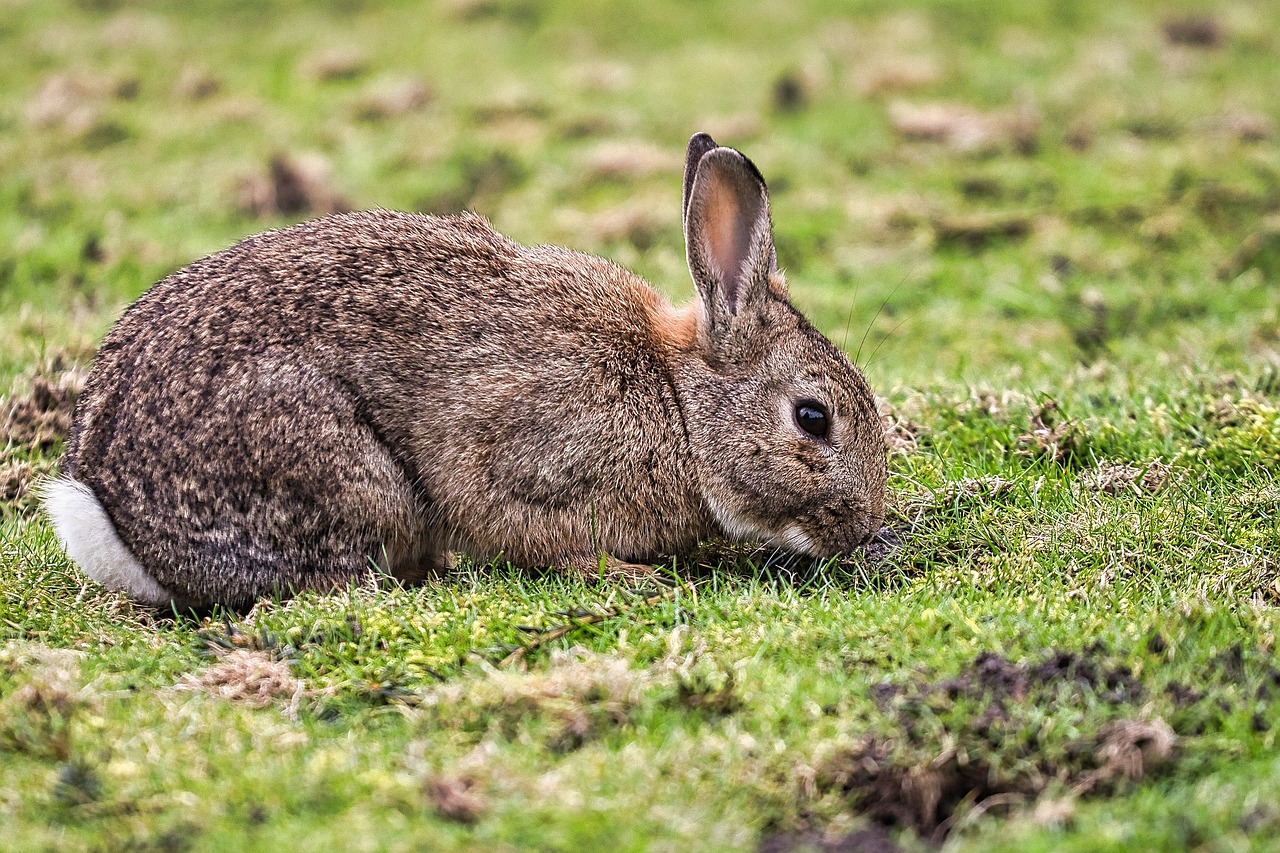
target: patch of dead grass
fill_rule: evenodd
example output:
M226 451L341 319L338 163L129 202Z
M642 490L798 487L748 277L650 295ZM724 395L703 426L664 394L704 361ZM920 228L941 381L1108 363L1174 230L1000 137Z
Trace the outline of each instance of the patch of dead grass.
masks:
M369 63L367 58L363 52L351 46L336 46L321 50L304 58L299 67L299 71L305 78L318 82L330 82L355 79L367 71Z
M116 50L135 48L150 48L173 45L176 40L172 24L168 18L161 14L142 11L134 9L124 9L114 14L103 26L101 31L104 43L110 45Z
M1227 113L1219 119L1219 126L1228 136L1242 143L1256 143L1269 141L1276 136L1275 122L1267 115L1249 110L1237 109Z
M368 85L355 104L354 111L356 118L367 121L382 121L397 118L423 109L431 102L433 95L426 83L416 77L385 77L374 81Z
M674 174L680 169L680 161L675 151L662 148L645 140L615 139L601 142L588 151L583 159L583 168L586 175L592 180L630 180L648 177L657 174Z
M876 397L876 404L885 436L886 444L891 452L908 453L915 451L918 445L918 436L927 431L926 427L914 422L895 408L887 399Z
M305 682L293 675L288 663L264 652L245 649L234 649L224 654L213 664L202 671L184 677L176 687L181 690L201 691L225 700L244 704L256 708L265 708L287 699L286 710L291 716L296 713L298 705L306 690Z
M1034 409L1030 419L1029 430L1015 439L1015 454L1034 459L1045 459L1056 464L1079 464L1087 431L1077 422L1071 419L1058 420L1059 409L1055 401L1049 400Z
M174 85L174 94L181 99L189 101L200 101L205 100L219 93L222 88L221 82L207 70L194 66L186 66L181 71Z
M973 501L986 501L1005 496L1014 489L1014 482L998 476L991 475L979 477L965 477L960 480L947 483L944 493L944 498L947 503L958 501L968 502Z
M956 152L965 154L986 153L1009 149L1025 154L1033 152L1038 144L1041 122L1038 112L1030 106L998 111L985 111L965 104L945 102L913 103L896 99L889 106L889 122L894 131L903 138L910 141L939 143Z
M26 102L24 113L28 125L42 129L56 129L72 137L88 137L107 122L104 115L107 102L116 91L117 83L107 78L67 72L59 72L49 76Z
M941 81L943 72L940 65L934 58L924 55L906 55L893 54L870 58L853 71L852 81L855 89L861 96L868 98L880 98L929 87Z
M30 494L37 472L35 466L23 460L13 459L0 462L0 503L18 504L26 501Z
M60 761L67 761L71 753L70 721L88 704L88 694L81 685L80 654L74 651L19 643L12 643L0 650L0 686L7 687L3 682L11 680L17 684L16 689L0 693L0 749L52 757Z
M584 235L589 244L600 246L612 243L625 242L642 251L652 247L666 229L674 227L665 204L655 204L649 198L641 197L604 210L565 216L566 226L575 233Z
M1083 472L1078 482L1086 489L1111 495L1132 494L1155 494L1164 489L1170 480L1171 466L1166 463L1157 460L1142 466L1113 461L1102 462L1096 467Z
M521 722L536 718L551 724L551 747L563 750L581 745L604 729L624 725L658 676L655 670L635 670L625 658L597 654L576 648L552 654L547 669L528 673L491 668L483 679L451 683L438 687L423 698L422 708L455 726L474 731L496 730L510 736Z
M612 93L622 91L632 85L636 77L635 70L631 65L613 60L599 59L578 64L567 70L566 76L571 85L585 91Z
M1099 733L1095 756L1099 766L1073 785L1072 790L1076 795L1084 794L1099 786L1121 781L1137 782L1170 761L1178 742L1178 737L1164 720L1156 718L1151 720L1119 720L1105 726Z
M736 114L710 115L704 116L695 122L695 126L702 129L717 140L724 140L724 144L739 146L759 136L764 131L764 123L760 115L753 113L738 113Z
M443 684L416 698L414 705L432 721L482 737L516 738L523 727L530 726L552 751L565 752L575 749L629 723L644 702L674 705L703 715L722 716L735 713L743 707L734 677L707 654L705 644L697 643L687 650L682 647L684 632L678 629L668 638L668 654L642 669L634 668L626 657L595 653L579 647L552 652L547 666L535 669L487 667L483 677Z

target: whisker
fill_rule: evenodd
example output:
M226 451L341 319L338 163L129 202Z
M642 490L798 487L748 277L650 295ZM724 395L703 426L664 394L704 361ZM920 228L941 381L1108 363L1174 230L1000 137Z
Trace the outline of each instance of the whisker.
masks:
M907 315L887 333L880 339L872 353L865 368L869 369L878 362L873 361L881 346L897 332L911 317L911 315Z
M886 306L905 282L910 274L910 270L904 272L891 292L884 299L866 327L854 359L855 364L859 363L862 349L871 330Z
M860 277L855 280L855 289L850 303L850 307L840 348L844 352L846 349L848 336L852 320L852 316L857 305L861 287L862 280Z

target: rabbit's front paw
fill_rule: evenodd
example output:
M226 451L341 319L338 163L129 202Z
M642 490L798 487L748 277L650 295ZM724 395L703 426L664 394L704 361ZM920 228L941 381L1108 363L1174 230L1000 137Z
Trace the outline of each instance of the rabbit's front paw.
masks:
M588 580L613 581L647 581L651 583L659 578L659 574L655 566L622 561L606 554L586 554L569 558L560 565L566 571L577 574Z

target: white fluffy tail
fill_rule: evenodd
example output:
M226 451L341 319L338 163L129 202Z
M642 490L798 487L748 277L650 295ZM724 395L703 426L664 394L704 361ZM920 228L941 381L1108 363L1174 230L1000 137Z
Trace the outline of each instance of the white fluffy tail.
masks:
M113 524L95 495L89 487L73 479L61 478L47 483L43 490L43 503L59 540L73 561L91 578L111 590L124 593L144 604L167 606L174 598L143 567L120 539Z

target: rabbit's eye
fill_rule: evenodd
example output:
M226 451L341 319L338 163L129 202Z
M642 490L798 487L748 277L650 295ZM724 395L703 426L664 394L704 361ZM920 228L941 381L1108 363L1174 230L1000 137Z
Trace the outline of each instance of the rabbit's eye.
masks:
M827 410L821 403L810 400L805 400L796 404L795 411L796 422L803 431L817 438L826 438L829 431L829 416Z

